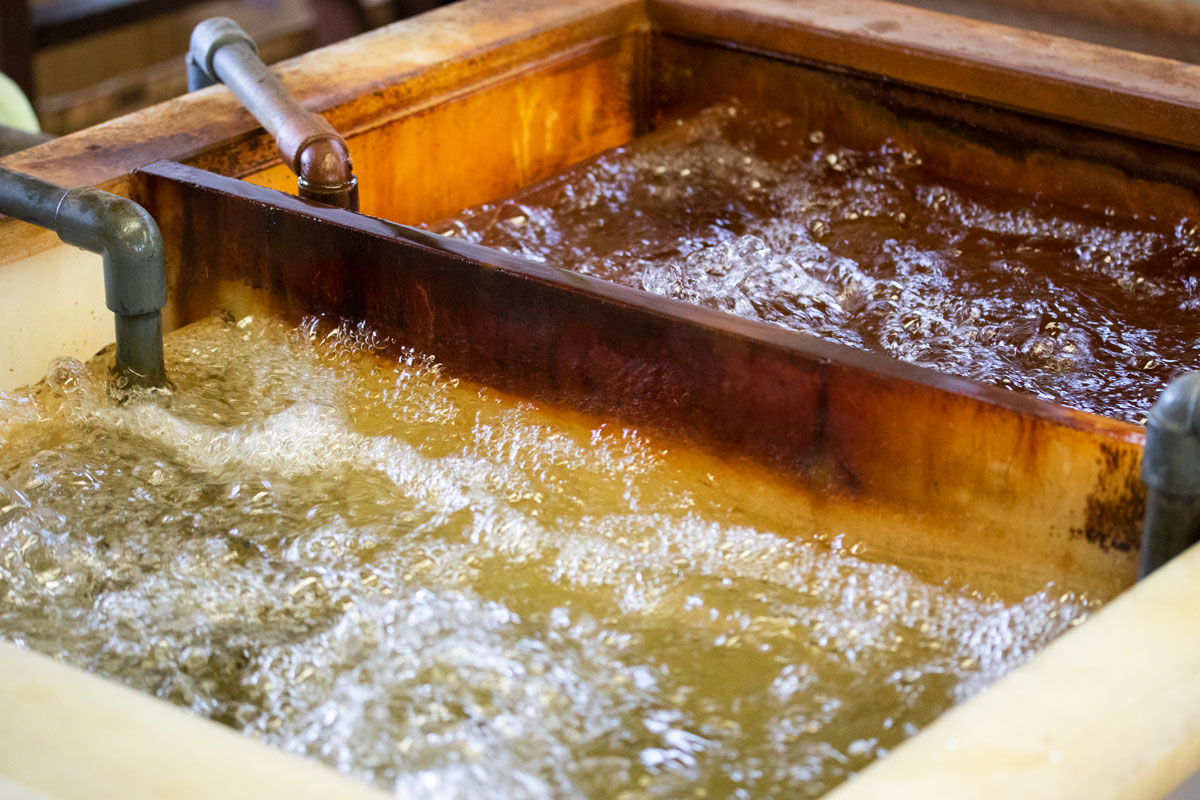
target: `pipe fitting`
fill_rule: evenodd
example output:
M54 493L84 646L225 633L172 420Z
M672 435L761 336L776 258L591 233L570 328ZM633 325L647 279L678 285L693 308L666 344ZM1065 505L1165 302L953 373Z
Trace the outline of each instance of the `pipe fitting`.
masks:
M1141 475L1147 488L1147 506L1144 524L1140 571L1141 578L1200 539L1200 372L1192 372L1172 380L1148 414Z
M331 136L318 136L301 146L296 156L299 192L300 196L351 210L358 210L358 191L357 180L353 173L350 155L343 139L335 134Z
M116 377L119 388L134 386L166 386L162 344L161 311L167 296L162 240L157 224L145 209L128 199L86 186L69 190L24 174L0 167L0 213L56 231L63 242L103 256L106 306L116 314Z
M105 263L106 306L115 313L127 316L138 316L156 312L165 305L167 298L161 234L155 221L143 207L125 198L89 187L80 187L66 192L57 206L55 217L55 230L64 242L102 255Z
M208 81L202 86L193 86L189 84L189 92L219 82L220 78L216 74L213 62L216 52L225 45L234 44L245 44L257 57L258 51L256 42L232 19L225 17L214 17L203 21L194 28L190 38L188 60L200 70L199 74Z
M358 191L349 150L344 140L324 118L303 108L259 58L255 43L234 21L227 18L212 18L199 24L193 31L188 59L189 88L194 89L220 82L228 86L275 140L280 156L298 177L299 196L354 210L358 210Z

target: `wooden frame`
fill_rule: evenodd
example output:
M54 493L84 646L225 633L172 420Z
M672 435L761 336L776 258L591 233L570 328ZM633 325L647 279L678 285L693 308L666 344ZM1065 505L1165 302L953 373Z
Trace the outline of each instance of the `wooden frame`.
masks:
M751 0L732 10L712 0L585 0L571 5L473 0L323 50L281 66L284 81L348 137L361 175L371 176L392 163L401 173L371 189L364 177L364 210L407 221L508 191L630 137L652 123L651 94L688 102L704 78L660 80L654 53L707 47L715 61L749 57L806 65L858 95L854 113L840 117L848 136L884 118L915 138L948 121L971 134L947 139L946 152L998 166L1001 179L1078 200L1102 192L1130 212L1149 205L1174 213L1195 213L1200 182L1200 67L948 17L876 0L800 5L774 0ZM1086 572L1111 578L1110 593L1129 583L1138 525L1140 432L1135 426L1060 409L955 379L915 377L911 369L816 344L798 356L790 340L750 324L702 315L705 330L719 329L729 371L752 350L781 363L794 359L797 384L827 416L794 429L799 451L813 441L853 478L838 491L910 510L934 488L989 524L1011 515L1021 493L1040 491L1012 527L1059 514L1060 535L1088 544L1060 551L1096 556ZM1177 613L1161 624L1143 624L1173 604L1199 614L1198 599L1180 589L1200 576L1200 560L1192 554L1124 597L985 696L1006 700L970 703L841 791L890 794L908 764L916 772L903 778L926 792L953 771L957 795L985 797L1001 770L1008 793L1035 797L1054 769L1017 770L1001 759L1006 747L1021 749L1021 724L1037 727L1038 753L1064 752L1113 780L1089 785L1081 797L1155 796L1200 763L1199 737L1185 721L1200 717L1200 698L1176 683L1135 709L1117 702L1115 714L1152 713L1169 735L1137 741L1085 714L1065 715L1085 728L1065 728L1045 716L1058 711L1044 693L1062 682L1062 663L1087 668L1096 691L1079 690L1102 710L1115 699L1096 694L1127 678L1133 687L1152 684L1158 664L1105 656L1102 644L1128 638L1171 664L1165 674L1182 677L1200 666L1200 653L1173 645L1193 620ZM157 167L141 179L133 171L165 158L269 186L288 186L269 142L219 86L10 157L4 164L65 183L91 183L144 200L162 216L164 229L181 230L183 205L170 199L172 167ZM562 128L504 154L508 133L487 141L470 128L439 152L434 146L487 95L535 115L547 99L520 79L533 72L558 76L550 85L577 101ZM915 470L893 477L878 469L880 451L906 455L935 434L887 412L933 403L959 434ZM997 701L1009 705L1017 722L990 741L981 736L968 770L953 770L951 754L926 767L936 730L986 728ZM681 310L547 274L534 277L549 288L545 310L565 294L596 296L613 308L629 305L678 316ZM330 236L399 237L394 224L364 234L362 222L265 194L259 198L297 218L322 216ZM53 236L10 221L0 224L0 268L54 245ZM772 435L709 430L717 444L744 443L748 455L810 475L809 467L752 444L773 439ZM179 325L207 306L202 286L175 292L169 318ZM254 251L265 273L234 276L245 283L269 283L283 267L269 252ZM1023 539L994 539L1015 561L1029 557ZM998 128L1021 145L1008 153L986 147ZM398 160L386 151L400 131L413 135ZM504 265L479 280L499 281L528 267ZM1013 484L1006 475L1015 453L1026 484ZM0 758L5 775L21 757L18 748ZM487 377L481 357L457 366ZM430 200L447 180L462 191ZM696 420L721 399L697 400ZM834 392L842 406L821 405L820 392ZM982 453L967 434L984 431ZM433 112L456 103L458 118ZM470 160L459 145L479 142ZM516 386L539 397L546 387ZM715 347L698 333L695 346Z

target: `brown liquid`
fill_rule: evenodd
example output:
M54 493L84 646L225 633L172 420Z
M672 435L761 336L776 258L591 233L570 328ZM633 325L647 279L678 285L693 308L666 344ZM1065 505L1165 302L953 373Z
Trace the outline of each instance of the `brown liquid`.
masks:
M1005 386L1076 408L1139 422L1171 376L1200 367L1200 293L1200 238L1188 220L1126 221L999 193L976 185L937 180L918 155L885 147L869 152L844 150L782 115L751 115L735 105L716 107L603 155L509 200L474 208L433 229L576 271L782 326L942 371Z
M900 743L950 706L1000 676L1086 615L1089 602L1047 589L1009 602L923 581L898 566L868 561L844 537L815 537L795 498L760 481L749 491L740 468L596 419L522 403L448 377L429 358L380 356L366 329L293 330L275 322L247 319L237 324L214 319L168 336L166 352L176 391L113 406L105 391L107 362L60 361L42 385L0 397L0 636L132 686L407 797L474 798L816 797Z

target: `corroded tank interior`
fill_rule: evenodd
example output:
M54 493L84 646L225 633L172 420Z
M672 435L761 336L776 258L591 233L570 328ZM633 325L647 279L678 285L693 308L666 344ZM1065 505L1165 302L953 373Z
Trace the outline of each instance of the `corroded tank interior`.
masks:
M1001 192L927 165L921 154L886 142L870 150L851 150L785 113L752 109L736 101L708 108L506 199L477 206L432 227L439 232L593 276L799 331L943 372L1021 391L1060 405L1144 424L1147 412L1171 377L1195 369L1192 283L1200 248L1188 217L1137 221L1061 207L1035 195Z
M1160 251L1128 270L1161 278L1168 305L1186 293L1191 255L1172 238L1194 214L1195 159L1187 151L1117 137L804 62L788 52L766 54L676 29L669 7L659 13L663 29L625 31L592 40L521 71L349 138L357 169L374 177L361 188L363 213L407 224L424 223L446 232L443 221L470 207L489 220L515 216L513 192L555 193L555 174L639 138L669 137L678 120L693 120L731 102L749 120L786 121L791 142L758 137L756 158L784 159L819 135L825 153L917 154L925 179L961 187L961 204L980 196L1028 227L1020 215L1048 207L1062 226L1099 229L1111 238L1150 239ZM718 446L748 450L855 498L912 508L932 506L963 533L940 538L933 561L971 557L977 519L989 530L1013 530L989 539L988 559L1001 559L1008 539L1019 560L1031 520L1055 542L1054 568L1060 580L1087 560L1096 564L1107 594L1129 584L1140 529L1141 487L1137 474L1140 433L1136 427L1032 404L1009 392L992 393L868 359L868 371L900 369L906 379L937 388L911 390L904 381L883 380L887 388L818 390L834 399L825 418L800 423L795 410L820 406L798 402L795 386L779 390L773 423L748 436L745 422L710 421ZM1170 371L1181 364L1129 354L1139 369L1151 361L1150 375L1137 375L1119 417L1140 422L1139 404L1156 396ZM1007 468L993 491L974 472L949 464L999 465L1001 457L985 455L993 445L1006 463L1017 440L1031 467L1028 483L1017 491ZM611 385L591 407L629 416L621 394L676 393L656 374L632 388ZM710 417L726 416L722 408L758 407L760 420L771 389L749 384L711 401ZM957 410L929 416L931 431L917 430L900 408L918 406L909 394L930 391ZM1022 268L1080 272L1072 243L1056 242ZM253 183L291 192L293 179L283 166L243 176ZM926 475L891 470L888 459L918 459L937 441ZM534 366L530 355L504 379L518 386L542 369L558 375L563 366ZM559 231L569 245L541 254L549 266L579 267L564 256L582 231ZM964 452L955 457L934 430L962 430ZM557 401L572 394L556 376L553 388L523 389ZM861 444L813 445L830 427ZM927 549L882 532L878 547ZM1075 435L1090 443L1077 458L1060 458ZM622 231L633 227L612 224L606 232L615 250L625 248ZM176 300L181 320L206 313L207 296L192 311ZM1142 327L1160 328L1161 309L1146 309ZM607 196L614 218L639 211ZM869 234L853 245L867 251L888 235ZM977 245L993 255L1011 244L1002 238ZM1008 501L1019 493L1031 499L1029 513ZM1083 505L1069 511L1062 480ZM1054 314L1041 314L1036 327L1054 326ZM960 478L971 487L937 492L933 486L956 486ZM983 403L955 396L964 391L989 398ZM855 419L853 437L839 425L841 419ZM1120 295L1112 303L1136 316ZM855 464L854 451L877 466ZM867 404L894 421L873 418ZM693 217L706 214L677 200ZM834 362L858 358L839 350ZM472 364L460 368L487 381ZM1043 415L1072 422L1045 423ZM205 297L192 290L175 297ZM942 428L957 413L963 421ZM532 344L537 333L520 334Z
M988 383L908 364L880 353L746 318L563 270L552 248L539 254L508 239L473 238L546 259L540 263L460 240L474 221L493 215L485 233L553 203L565 169L606 163L605 152L728 112L790 134L757 139L746 155L768 159L805 153L833 170L852 153L920 160L921 181L948 188L944 202L974 203L1029 229L1030 212L1154 250L1127 270L1128 296L1157 302L1116 321L1187 338L1187 323L1161 319L1193 290L1199 173L1192 108L1132 85L1120 120L1094 103L1110 74L1063 81L1022 64L1019 46L1008 71L938 49L958 32L922 12L869 2L815 15L766 1L734 14L698 0L674 3L597 3L568 12L537 5L522 22L475 23L499 5L482 3L432 15L422 35L477 33L482 43L445 67L437 58L383 89L369 90L378 76L348 77L357 54L335 50L322 62L319 107L348 140L360 183L362 214L299 200L290 171L273 161L269 144L234 111L213 115L211 137L189 151L170 136L132 146L114 186L151 210L164 234L169 288L163 324L173 330L223 313L235 321L274 315L294 323L315 316L365 322L389 359L413 351L434 356L449 375L566 417L586 415L634 427L749 494L803 518L806 533L827 542L847 532L868 559L901 563L923 581L971 588L1010 604L1047 589L1106 603L1131 585L1135 572L1144 496L1138 474L1143 436L1134 408L1171 370L1188 367L1185 345L1167 344L1118 408L1071 403L1112 415L1093 414ZM1084 260L1076 243L1046 247L1021 268L1078 273ZM51 250L18 260L28 233L7 233L13 281L63 255ZM878 230L854 239L854 218L822 219L848 248L878 249ZM68 170L88 147L63 141L42 169ZM1168 789L1198 763L1173 754L1175 766L1145 785ZM176 111L226 100L212 89L181 101ZM999 30L980 25L969 33L1006 54ZM1105 53L1084 47L1071 53L1084 66ZM926 52L910 50L923 25L931 31ZM974 245L1001 250L1014 242L1000 236ZM1119 249L1104 243L1095 250L1100 263ZM32 153L5 162L37 165ZM447 222L471 208L458 228Z

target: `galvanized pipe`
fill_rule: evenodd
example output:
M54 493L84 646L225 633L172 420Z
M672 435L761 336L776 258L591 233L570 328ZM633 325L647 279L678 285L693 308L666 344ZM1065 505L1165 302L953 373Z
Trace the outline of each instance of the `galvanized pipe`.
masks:
M116 316L116 379L119 386L162 386L166 384L162 340L161 311L166 302L166 284L161 235L155 221L144 208L128 199L89 187L69 189L0 166L0 213L55 231L65 243L103 255L106 305Z
M5 156L54 139L54 135L38 132L32 132L7 126L0 125L0 157Z
M256 43L232 20L221 16L201 22L193 31L188 58L189 89L194 90L219 82L226 84L272 136L283 159L298 177L298 193L303 197L354 210L358 209L358 189L348 148L344 140L324 118L303 108L259 58Z
M1148 488L1139 576L1144 577L1200 539L1200 372L1193 372L1172 380L1148 415L1142 466L1143 481Z

